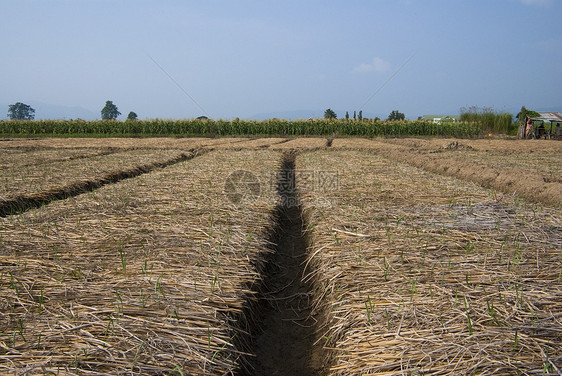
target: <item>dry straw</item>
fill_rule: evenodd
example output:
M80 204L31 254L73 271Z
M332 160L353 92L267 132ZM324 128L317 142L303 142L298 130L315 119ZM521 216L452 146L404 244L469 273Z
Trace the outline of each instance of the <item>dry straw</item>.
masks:
M281 168L281 152L266 149L325 149L301 153L296 161L297 181L310 231L309 278L314 281L314 316L322 319L318 340L328 351L329 374L433 374L559 374L562 367L562 215L559 208L560 149L552 143L540 153L523 143L516 144L520 154L510 150L506 140L402 140L334 139L328 149L326 139L155 139L7 140L0 143L1 191L4 198L52 194L52 190L145 166L172 165L32 210L0 219L0 374L226 374L245 366L255 319L256 291L260 288L277 199L272 172ZM230 173L239 170L250 171L261 182L259 196L242 181L225 184ZM207 150L184 163L176 159L198 147ZM232 196L243 201L234 204L225 196L224 187L237 190ZM546 208L517 198L521 197L555 206ZM485 189L481 185L492 186L508 195ZM463 178L465 182L431 172Z
M59 148L65 149L74 148L80 149L87 148L94 148L98 149L107 148L132 149L145 148L168 149L178 149L187 150L202 147L237 142L241 139L235 138L170 138L162 137L160 138L74 138L70 139L66 138L47 138L25 139L0 139L0 148L46 149Z
M292 150L303 150L320 149L326 147L327 143L327 139L323 138L299 137L300 138L288 139L284 142L271 145L270 147L271 149Z
M43 208L0 219L0 374L104 375L123 374L227 374L242 366L248 339L245 333L253 318L242 316L243 307L254 299L254 283L259 285L263 256L270 251L268 241L275 204L274 190L264 183L259 195L236 206L226 199L223 190L227 176L237 169L250 169L262 182L268 182L271 172L280 167L281 154L268 151L214 152L132 179L125 180L73 198L55 202Z
M118 151L118 149L112 148L98 148L63 149L43 148L0 148L0 171L3 173L8 173L12 171L17 171L22 168L37 165L41 165L58 162L58 163L72 160L89 158L97 156L110 154Z
M538 140L491 139L454 139L432 138L422 138L384 139L380 138L376 140L382 140L404 146L419 148L431 151L442 149L444 145L448 145L452 142L458 142L462 144L478 150L495 151L499 151L507 153L519 153L523 152L528 153L562 153L562 143L554 141Z
M1 169L0 182L0 203L4 201L31 198L38 198L46 196L84 182L99 180L112 175L118 176L125 172L137 169L149 169L153 166L164 165L181 158L184 153L178 150L141 150L116 152L105 154L101 153L81 154L82 158L76 158L79 154L72 152L62 161L64 153L59 150L54 149L36 153L14 153L1 156L2 165L8 166Z
M287 140L284 138L264 138L246 139L239 139L238 138L239 142L224 143L212 146L216 149L232 149L236 150L249 149L254 149L267 148L275 144L281 143Z
M562 227L560 211L495 196L493 192L473 184L435 175L385 159L368 152L327 152L303 153L297 160L297 168L316 171L339 170L339 187L326 191L313 187L306 174L298 175L304 208L309 220L312 244L308 263L315 266L315 271L307 277L317 281L316 311L325 313L327 317L319 339L330 352L331 375L375 374L379 375L522 374L558 374L562 368ZM333 202L331 207L321 206L318 202Z
M557 142L546 142L495 140L437 140L407 139L403 140L379 139L370 141L365 139L356 140L335 139L332 147L348 149L367 149L393 160L401 161L432 172L451 176L478 183L488 188L492 188L505 193L518 196L530 201L561 207L562 203L562 145Z

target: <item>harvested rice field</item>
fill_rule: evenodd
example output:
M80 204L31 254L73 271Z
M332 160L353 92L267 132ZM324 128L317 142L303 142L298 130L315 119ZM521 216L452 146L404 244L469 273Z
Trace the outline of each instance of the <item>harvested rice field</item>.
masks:
M131 177L150 170L160 166L165 166L188 158L192 155L176 150L158 150L144 149L132 151L104 152L83 151L77 154L72 149L68 155L62 158L60 148L38 152L2 153L0 157L1 172L0 179L0 215L8 214L25 208L32 204L39 205L46 203L53 197L62 197L126 177Z
M322 335L326 347L333 349L328 362L333 375L369 374L383 375L406 374L530 374L559 368L562 354L560 322L562 315L562 231L559 211L529 204L518 203L507 197L499 199L491 192L477 185L434 174L363 152L362 151L303 153L296 161L297 171L340 170L338 189L327 194L314 189L308 174L297 175L303 208L308 221L312 247L309 251L310 278L316 281L314 309L328 316Z
M264 189L260 198L248 204L234 207L223 196L223 182L232 171L247 168L264 181L281 165L280 153L242 152L212 153L65 200L59 200L39 209L2 219L1 239L2 331L2 356L0 360L0 373L29 371L37 374L63 371L72 374L112 374L116 371L155 374L182 372L186 374L223 374L234 368L242 350L233 347L245 319L241 316L245 302L250 301L254 293L250 287L259 280L262 261L268 252L268 229L272 228L272 215L276 202L270 189Z
M323 148L328 146L329 140L322 138L296 138L292 139L288 139L284 142L278 143L270 146L269 149L279 149L288 150L292 149L299 150L314 149L318 149Z
M558 375L562 368L562 148L557 141L416 139L235 138L151 139L0 139L0 374L13 375L404 375Z
M56 148L67 149L76 148L80 149L87 148L107 148L134 149L142 148L161 149L191 149L199 147L211 147L216 145L233 143L250 140L246 138L80 138L66 139L62 138L56 139L47 138L27 139L7 138L5 139L0 139L0 148L17 148L38 149L45 148L49 149Z
M452 176L471 182L476 182L484 186L509 195L521 197L536 203L546 203L560 207L562 203L562 142L534 142L526 143L521 140L453 140L433 139L429 140L419 139L335 139L332 148L351 150L369 150L390 159L406 163L431 172ZM507 147L511 144L512 148Z

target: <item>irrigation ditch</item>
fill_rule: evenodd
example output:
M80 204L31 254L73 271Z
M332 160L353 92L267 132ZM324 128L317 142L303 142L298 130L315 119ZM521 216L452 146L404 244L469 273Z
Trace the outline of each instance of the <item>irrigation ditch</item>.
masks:
M290 152L285 155L277 180L277 190L280 200L275 210L276 225L271 232L271 250L262 267L261 273L262 277L259 285L254 287L256 294L255 299L249 299L241 316L239 333L244 333L245 338L239 338L235 341L238 348L246 354L241 360L241 367L236 376L257 375L321 375L324 367L324 351L321 344L317 344L319 321L318 314L312 311L314 281L307 278L306 264L309 241L305 231L307 222L301 207L297 188L295 184L295 152Z
M102 187L109 184L113 184L126 179L134 178L153 171L159 168L163 168L185 161L189 160L201 154L200 150L193 150L188 153L183 153L177 157L163 162L156 162L135 167L134 168L107 174L98 178L81 181L42 192L19 196L11 199L0 202L0 217L6 217L10 215L20 214L28 210L41 207L54 201L61 200L76 196Z

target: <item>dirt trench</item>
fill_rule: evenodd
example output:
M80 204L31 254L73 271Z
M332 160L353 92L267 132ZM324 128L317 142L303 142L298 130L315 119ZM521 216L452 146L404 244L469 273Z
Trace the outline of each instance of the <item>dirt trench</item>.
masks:
M277 223L272 240L275 245L271 257L263 273L263 284L260 296L260 331L255 334L253 340L253 354L249 361L251 370L245 371L239 375L299 375L303 376L324 375L323 352L321 345L315 345L318 323L311 311L313 282L303 280L307 273L306 268L308 242L304 230L306 225L301 208L295 183L295 155L291 153L286 155L278 180L277 189L282 201L277 208Z

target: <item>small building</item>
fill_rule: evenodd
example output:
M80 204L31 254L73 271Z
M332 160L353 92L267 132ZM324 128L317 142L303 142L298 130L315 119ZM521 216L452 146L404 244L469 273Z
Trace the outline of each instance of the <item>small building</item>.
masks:
M436 124L440 124L444 122L456 122L460 121L460 116L450 115L424 115L421 119L421 120L428 121L432 122Z
M533 138L538 139L542 138L549 139L551 138L562 139L562 131L561 127L562 121L562 114L557 112L538 112L539 116L531 117L526 117L525 122L521 124L518 133L518 138L522 138L526 139Z

